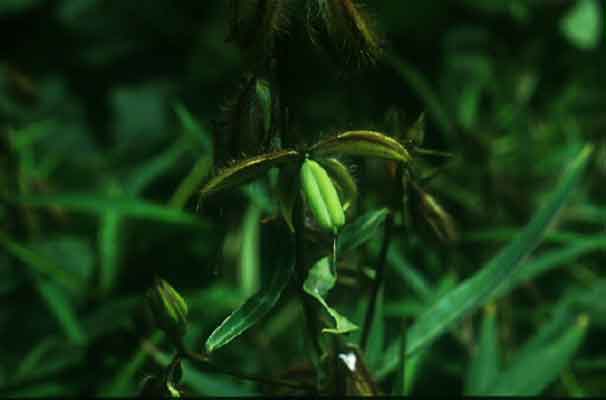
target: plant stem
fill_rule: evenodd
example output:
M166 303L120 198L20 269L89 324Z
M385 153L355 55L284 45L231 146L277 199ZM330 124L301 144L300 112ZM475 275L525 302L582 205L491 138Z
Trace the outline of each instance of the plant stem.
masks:
M304 253L305 255L304 238L304 219L303 206L301 196L297 195L293 212L293 220L295 231L295 273L297 290L301 299L304 311L309 338L316 354L319 357L321 353L320 345L318 339L318 329L314 311L314 307L309 296L304 291L303 287L306 277L305 262Z
M273 379L257 375L249 374L223 367L220 367L212 363L207 356L189 351L184 351L186 352L181 354L185 358L194 363L202 369L209 372L221 373L232 376L239 379L257 382L258 383L276 386L281 386L304 390L316 390L313 386L280 379Z
M386 219L384 226L383 239L377 264L375 278L372 284L369 304L366 313L361 338L361 347L364 351L367 345L370 332L375 313L377 296L383 281L388 248L391 241L391 236L393 224L393 214L390 212Z

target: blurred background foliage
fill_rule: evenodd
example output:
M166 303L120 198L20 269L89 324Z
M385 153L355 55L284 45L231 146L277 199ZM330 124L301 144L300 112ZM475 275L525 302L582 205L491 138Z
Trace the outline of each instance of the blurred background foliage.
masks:
M223 126L224 108L250 69L234 44L227 41L229 10L224 1L0 0L0 297L0 393L18 396L55 395L127 395L137 393L141 379L167 363L172 349L163 336L152 331L141 299L157 274L182 292L191 309L187 343L197 351L221 320L264 284L273 269L284 267L292 246L275 204L274 175L209 202L196 214L196 191L213 170L231 160L264 150L257 143L238 144ZM347 129L376 129L395 135L400 128L389 116L395 112L407 127L425 110L427 124L424 146L456 155L426 187L453 217L461 239L446 245L428 234L421 224L391 248L379 315L384 319L372 333L368 362L385 392L395 385L401 319L415 317L439 295L476 271L523 227L555 184L567 161L586 143L593 143L594 153L584 179L539 249L525 262L536 271L525 282L442 337L407 370L407 390L413 393L484 393L491 368L505 372L501 379L524 394L605 395L606 348L602 339L606 333L606 239L606 99L605 2L596 0L452 0L367 2L366 6L391 53L371 68L343 71L336 59L312 46L305 30L293 25L290 30L286 82L293 131L299 143L312 143L320 136ZM294 377L306 370L302 312L291 287L271 315L215 355L216 361L244 371ZM255 384L197 370L185 364L184 392L199 395L255 394L268 390ZM358 213L386 205L382 189L389 184L383 163L355 161L360 195ZM331 299L348 318L360 325L367 293L364 280L348 280L344 273ZM379 241L374 239L353 258L345 259L343 270L372 265ZM550 365L554 372L525 388L519 380ZM589 320L584 337L574 333Z

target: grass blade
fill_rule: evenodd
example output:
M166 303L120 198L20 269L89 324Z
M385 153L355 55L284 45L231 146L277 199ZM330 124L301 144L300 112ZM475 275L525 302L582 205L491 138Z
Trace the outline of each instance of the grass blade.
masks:
M339 235L337 241L337 254L346 253L360 246L377 235L377 231L385 220L389 212L387 208L377 210L368 212L365 214L359 217L352 223L345 226Z
M524 230L479 272L446 294L419 317L408 333L407 354L412 354L441 335L460 319L486 303L502 283L512 279L512 275L523 259L535 249L541 241L548 228L564 205L578 182L587 163L592 150L591 146L586 146L571 163L546 205L539 210Z
M543 347L527 353L519 359L496 379L494 385L488 391L488 395L526 396L539 395L547 386L558 378L562 370L568 365L584 338L588 324L588 319L587 315L581 315L573 327L556 340Z
M465 393L472 396L484 394L497 377L499 373L499 353L496 318L496 306L490 305L485 308L484 316L479 343L476 353L472 359L467 377Z
M6 251L26 265L32 270L58 282L75 293L79 292L84 288L84 284L75 275L56 265L52 262L26 247L14 241L4 233L0 231L0 246L4 247Z
M105 196L90 194L61 194L63 195L49 196L21 197L16 199L19 203L35 207L41 207L56 206L75 211L97 214L104 214L108 212L117 212L125 216L168 223L181 224L201 224L200 220L194 216L185 212L136 198L110 198Z
M240 286L243 293L246 297L250 296L257 292L260 286L259 282L260 278L259 253L259 226L261 215L261 209L257 206L251 203L246 213L242 226L242 240L240 256Z
M39 278L37 285L39 291L49 308L72 343L79 345L85 344L86 340L86 336L73 308L71 303L64 292L57 286L51 282L47 282Z
M114 287L115 281L119 267L119 254L121 241L119 236L122 225L120 213L111 211L102 216L99 233L99 249L100 259L99 286L102 293L108 293Z

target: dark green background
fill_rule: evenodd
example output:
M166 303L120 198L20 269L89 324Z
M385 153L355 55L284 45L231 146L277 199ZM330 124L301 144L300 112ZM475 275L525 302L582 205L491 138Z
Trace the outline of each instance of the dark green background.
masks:
M132 395L143 375L158 371L158 360L137 349L150 330L142 305L143 294L158 274L182 291L191 309L188 343L198 351L212 330L259 285L239 279L242 222L253 204L265 219L279 214L268 180L210 201L198 215L200 224L168 222L153 216L135 217L128 206L117 218L100 201L92 213L63 205L24 206L17 198L78 193L92 200L111 197L165 204L199 158L208 156L212 141L216 167L242 155L221 125L223 107L238 88L248 68L235 45L226 41L229 14L226 1L0 0L0 277L0 393L19 395L99 394ZM402 111L408 125L425 109L427 124L424 146L455 154L454 161L427 187L455 219L462 239L451 247L440 243L420 225L412 234L405 259L435 287L472 275L529 220L572 156L586 143L594 144L594 154L584 180L558 221L557 231L590 237L606 234L606 67L604 1L493 1L369 1L366 8L400 64L381 61L366 69L344 71L330 55L312 45L300 19L289 28L286 90L295 141L309 144L322 135L349 129L374 129L393 134L384 117L390 106ZM505 362L565 301L575 302L592 320L586 339L564 375L545 389L552 395L604 394L606 297L603 247L550 261L552 269L498 302L499 340ZM302 318L292 289L281 299L278 311L219 352L216 361L252 372L271 371L275 376L305 361ZM413 393L462 392L480 317L463 322L463 342L448 334L435 343L416 381ZM420 302L395 268L388 271L385 305L385 345L397 339L400 315L417 315ZM289 258L290 240L283 225L277 221L260 224L260 282ZM361 211L386 204L383 188L388 184L382 162L357 162ZM187 392L201 395L259 393L259 387L223 376L192 372L184 384ZM362 287L340 288L333 301L359 325ZM546 241L533 257L571 245L565 237ZM77 287L66 288L47 265L57 265ZM185 126L175 107L198 122L198 126ZM166 358L171 350L167 340L154 338ZM103 268L111 268L105 290L99 290ZM357 261L371 265L373 258L364 250ZM195 195L184 209L195 214ZM392 374L382 382L388 393Z

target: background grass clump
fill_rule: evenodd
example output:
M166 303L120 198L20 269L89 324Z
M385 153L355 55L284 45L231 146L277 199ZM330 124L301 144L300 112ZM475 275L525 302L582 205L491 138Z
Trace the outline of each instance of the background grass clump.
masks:
M371 376L357 393L468 394L503 394L597 396L606 394L606 305L606 74L606 3L598 0L550 1L453 1L369 2L363 9L381 35L380 46L361 60L350 60L337 49L313 46L323 39L321 28L280 21L276 41L289 40L280 50L280 100L288 103L289 142L306 146L337 132L360 129L380 131L399 138L424 113L424 148L453 154L448 160L429 156L417 165L425 172L441 171L422 185L451 217L453 241L435 234L441 228L413 202L408 230L396 219L382 285L376 294L375 316L362 353ZM239 94L250 82L255 58L237 47L239 38L227 40L232 16L227 2L157 0L153 2L82 0L3 0L0 6L0 394L15 396L82 395L135 395L146 377L163 374L174 352L170 339L154 328L143 297L158 275L181 292L189 307L185 346L200 353L208 337L225 318L292 263L293 240L281 218L275 169L257 181L203 202L197 210L197 191L219 168L243 157L265 152L277 144L239 133L236 121ZM310 344L296 286L287 285L269 315L260 315L256 324L212 355L215 370L185 360L179 390L186 395L238 395L283 392L289 388L261 384L226 371L312 384L318 368L308 357ZM335 289L326 297L344 321L362 327L372 288L374 264L381 252L387 195L394 174L386 172L384 161L350 158L359 191L351 223L348 254L340 260ZM346 335L350 343L362 340L359 330ZM356 217L373 228L357 232Z

